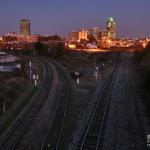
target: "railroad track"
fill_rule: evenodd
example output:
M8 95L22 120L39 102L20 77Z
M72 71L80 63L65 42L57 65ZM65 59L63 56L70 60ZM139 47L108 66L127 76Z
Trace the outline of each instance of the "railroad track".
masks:
M30 126L36 117L37 115L40 111L47 98L48 94L49 94L50 86L52 79L52 70L48 64L44 62L43 62L45 65L44 73L45 79L42 84L38 89L37 93L33 96L33 100L31 105L18 117L16 121L6 135L3 139L0 145L0 150L14 150L18 144L19 143L21 142L22 138L28 130ZM46 73L47 71L47 75Z
M59 143L60 141L63 128L64 121L65 119L66 112L68 100L68 79L67 79L65 74L62 68L57 64L53 61L52 61L53 63L56 67L59 73L61 85L59 90L58 99L57 105L53 115L53 117L49 127L49 129L45 138L43 141L41 148L41 150L46 150L50 149L51 150L55 150L59 149Z
M119 67L119 63L113 67L113 68L110 75L109 75L107 79L100 95L99 96L98 101L95 108L86 130L81 138L79 142L78 147L77 149L82 150L97 150L102 148L103 144L105 129L106 119L108 107L109 107L110 97L111 92L115 78L117 72Z
M135 91L136 87L134 87L134 82L136 82L136 79L135 81L129 77L129 70L128 66L129 62L129 56L126 61L125 68L126 66L127 73L126 71L127 81L126 80L127 84L130 87L127 90L128 93L130 97L129 99L131 104L132 101L132 104L128 106L129 116L128 115L129 128L130 140L130 144L131 148L133 148L139 150L148 150L149 148L148 146L147 148L146 134L144 130L142 119L141 115L140 114L139 103L137 98L136 93Z

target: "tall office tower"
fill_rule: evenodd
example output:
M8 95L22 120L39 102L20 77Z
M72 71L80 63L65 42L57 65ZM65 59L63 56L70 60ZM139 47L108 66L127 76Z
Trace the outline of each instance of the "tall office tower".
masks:
M111 17L109 17L107 21L107 26L108 38L114 40L116 39L116 33L115 28L116 30L116 24L113 18Z
M21 21L20 19L20 34L25 35L30 35L30 20L26 19L22 19Z
M88 38L87 39L88 33L86 30L82 29L79 31L79 37L78 37L80 41L82 39L87 40Z

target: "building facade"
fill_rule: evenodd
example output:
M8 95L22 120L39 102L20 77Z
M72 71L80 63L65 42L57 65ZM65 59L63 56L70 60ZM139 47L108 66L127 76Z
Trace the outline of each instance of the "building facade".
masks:
M73 42L73 41L77 41L79 37L78 32L77 31L73 31L69 33L69 40Z
M80 32L79 30L79 40L87 40L88 38L88 31L87 31L83 29L82 28Z
M20 34L23 35L29 36L30 34L30 20L26 19L22 19L21 21L20 19Z
M107 26L108 38L112 40L115 40L116 38L116 24L113 18L111 17L109 17L107 21Z
M98 27L94 27L90 29L89 32L89 36L93 36L91 37L95 38L96 41L99 41L100 39L100 29Z

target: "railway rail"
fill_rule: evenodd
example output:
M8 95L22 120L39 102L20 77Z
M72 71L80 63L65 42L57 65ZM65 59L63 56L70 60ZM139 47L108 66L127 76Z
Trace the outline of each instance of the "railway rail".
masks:
M41 150L47 150L45 149L55 150L59 149L59 143L60 141L63 128L63 126L66 114L68 101L68 88L69 84L68 79L67 79L63 69L57 64L53 61L52 61L53 63L56 67L59 73L61 84L58 96L58 100L57 105L54 112L53 117L50 124L49 129L45 138L43 141L41 148Z
M128 106L129 115L128 119L129 125L130 143L131 148L133 148L139 150L146 150L150 149L148 146L147 148L146 134L144 130L142 119L142 116L139 114L141 113L137 96L136 95L134 84L135 81L132 79L131 81L128 65L130 62L128 57L125 64L126 70L126 78L127 85L130 87L127 90L128 93L130 98L133 98L128 100L133 103L132 104Z
M102 148L103 144L105 129L105 125L106 121L107 111L109 107L110 97L111 92L115 78L116 75L119 67L119 62L117 65L116 63L112 70L110 75L108 77L103 88L101 93L98 98L98 101L95 108L88 125L84 133L79 142L78 147L77 149L82 150L96 150Z
M32 104L28 106L25 110L17 119L6 135L3 139L0 145L0 150L14 150L19 142L20 142L22 138L28 130L30 126L34 120L41 109L46 100L49 93L51 83L52 79L52 70L48 64L44 62L43 62L45 67L44 71L44 75L45 77L43 83L41 83L41 85L36 93L33 97Z

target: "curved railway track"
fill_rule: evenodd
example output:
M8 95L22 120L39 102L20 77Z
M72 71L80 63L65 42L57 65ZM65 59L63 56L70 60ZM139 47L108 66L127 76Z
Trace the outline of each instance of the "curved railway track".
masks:
M58 149L61 136L66 113L68 100L68 89L69 83L63 70L60 66L53 61L52 62L56 67L59 73L61 84L58 96L58 100L56 108L54 112L53 117L50 124L49 129L45 138L43 141L41 148L41 150L49 150L47 149L54 150L52 149L56 150Z
M81 138L77 149L82 150L96 150L102 148L104 136L105 130L104 126L105 127L107 112L109 105L110 100L110 96L113 85L115 78L117 72L119 67L119 63L113 67L113 68L110 75L108 77L103 88L101 93L98 98L98 101L95 108L91 118L89 122L89 124L84 134Z
M49 93L50 87L52 86L50 86L52 79L52 70L48 64L44 62L43 62L45 67L44 70L44 75L45 77L43 83L41 83L41 85L36 93L33 97L32 104L28 106L24 112L18 117L16 121L6 135L0 145L0 150L14 150L19 142L20 142L22 138L28 130L30 126L34 120L41 109L46 100Z

